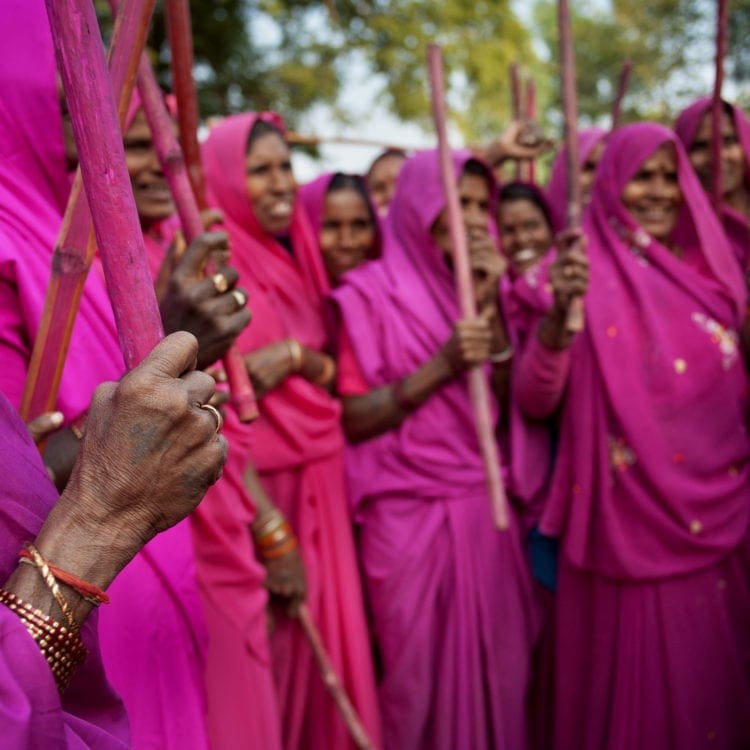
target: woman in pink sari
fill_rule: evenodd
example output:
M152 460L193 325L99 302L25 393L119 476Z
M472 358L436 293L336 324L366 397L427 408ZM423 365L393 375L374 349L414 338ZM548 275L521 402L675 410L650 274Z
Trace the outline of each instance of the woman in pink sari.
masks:
M323 318L323 297L327 284L324 267L304 210L296 200L288 146L281 135L282 122L275 114L230 116L213 129L204 147L204 167L210 195L224 214L241 282L249 291L255 322L238 340L259 397L260 418L245 432L239 458L238 481L242 482L243 468L253 464L261 485L282 512L298 537L307 579L307 603L336 668L373 739L379 742L379 724L372 666L355 553L344 488L343 445L339 406L328 391L334 376L331 357L321 352L327 338ZM299 624L281 608L273 609L271 645L285 748L349 748L353 745L314 664L312 653ZM222 507L207 505L200 511L207 524L237 538L233 549L198 542L199 572L204 596L223 598L228 622L239 634L254 632L262 613L242 601L260 583L249 528L254 519L258 487ZM242 697L252 702L251 690Z
M0 49L0 357L0 388L17 408L20 402L33 345L39 328L55 246L70 188L55 70L54 54L45 7L42 1L8 0L0 5L0 25L9 37ZM205 630L196 581L189 525L185 520L149 543L126 567L110 589L112 603L102 609L99 625L103 659L108 677L127 705L133 748L193 748L203 750L208 747L203 669L205 657ZM84 418L94 390L104 380L117 380L125 371L100 261L95 257L86 280L60 386L57 408L64 414L66 426ZM68 427L47 444L64 439L76 455L79 441ZM212 299L216 291L204 289Z
M721 134L722 141L721 158L723 200L720 214L722 223L743 271L747 270L750 259L750 121L747 116L738 106L722 101ZM710 150L711 132L711 98L705 97L698 100L681 112L675 123L674 129L688 153L691 162L706 192L712 195L712 174Z
M363 384L344 392L345 423L351 443L348 458L349 487L359 532L359 548L376 644L381 658L380 692L386 750L517 750L527 746L526 709L530 656L536 621L521 525L512 511L511 528L503 533L493 528L485 479L464 372L467 367L494 359L486 374L499 395L506 384L510 353L497 308L498 277L502 264L489 231L495 183L488 168L465 152L455 152L454 160L473 262L483 261L476 269L481 318L461 321L450 264L445 205L436 151L418 153L403 166L384 230L383 258L351 272L333 293L357 370L347 380Z
M622 128L611 137L601 161L584 229L590 266L577 248L559 256L550 271L556 303L542 321L521 362L519 400L529 415L540 418L562 404L560 446L550 495L541 523L542 532L561 538L558 584L555 745L559 750L738 748L750 745L750 691L747 657L750 652L750 584L741 546L747 532L750 490L750 444L746 430L747 380L738 346L738 330L744 318L746 289L730 248L675 134L660 125L641 124ZM572 340L564 325L569 297L585 292L586 330Z

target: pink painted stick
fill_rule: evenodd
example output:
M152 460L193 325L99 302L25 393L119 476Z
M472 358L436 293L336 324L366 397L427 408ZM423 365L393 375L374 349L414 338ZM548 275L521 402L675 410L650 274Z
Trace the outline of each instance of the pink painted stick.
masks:
M165 6L168 36L170 49L173 89L178 103L177 116L181 145L190 180L200 210L206 209L205 188L198 137L198 130L200 122L193 72L193 54L192 31L189 0L167 0Z
M88 197L97 241L126 366L131 368L140 362L164 334L125 160L123 141L93 5L89 0L46 0L63 86L71 117L85 189Z
M155 149L176 204L178 214L187 242L191 241L204 231L196 191L203 189L202 174L200 160L193 164L192 174L200 176L197 183L192 181L179 143L174 135L172 121L147 56L143 53L138 72L138 87L144 111L151 130ZM225 356L223 361L233 403L242 422L251 422L259 416L255 394L241 352L233 345ZM193 149L199 155L196 130L191 133L195 143ZM185 102L187 108L195 107L195 93L193 88L193 103ZM183 105L178 99L178 110Z
M533 77L529 76L526 81L525 100L525 118L534 122L537 118L537 110L536 87ZM528 167L526 176L526 180L531 183L535 183L535 162L533 158L528 161Z
M455 172L447 136L447 117L442 56L439 45L429 44L428 49L428 64L431 86L433 116L437 133L443 184L446 196L452 249L452 255L461 313L465 318L477 316L465 228L461 212ZM498 529L507 529L509 525L508 506L500 471L500 462L491 418L490 397L483 367L479 366L469 371L469 384L478 437L486 472L494 522Z
M510 65L511 99L511 111L513 120L520 120L522 116L521 91L521 82L520 67L519 63L515 62ZM521 179L521 164L520 160L516 160L515 167L515 179Z
M567 0L558 0L558 19L561 77L564 117L564 139L567 158L567 229L580 227L581 217L581 200L577 130L578 117L575 78L575 62L569 6ZM581 297L574 297L570 302L566 322L566 329L572 333L580 332L585 327L583 301Z
M326 651L322 639L306 604L300 604L298 615L299 621L312 650L324 683L336 706L358 750L376 750L376 747L370 738L354 706L348 696L343 685L340 680Z
M711 159L712 195L714 206L719 211L723 202L723 194L721 172L721 161L723 138L721 130L722 116L722 92L724 73L724 59L727 52L728 4L727 0L717 0L717 23L716 40L715 79L711 107Z
M52 272L39 329L32 353L20 411L25 420L31 419L55 406L64 364L83 288L95 250L95 242L89 209L82 187L81 172L77 170L59 237L52 258ZM124 122L135 79L138 59L143 48L156 0L133 0L116 19L110 50L110 74L113 89L118 99L118 111L121 127Z
M627 89L633 66L632 60L624 60L620 73L616 95L613 104L610 129L610 132L614 132L619 125L621 116L622 105Z

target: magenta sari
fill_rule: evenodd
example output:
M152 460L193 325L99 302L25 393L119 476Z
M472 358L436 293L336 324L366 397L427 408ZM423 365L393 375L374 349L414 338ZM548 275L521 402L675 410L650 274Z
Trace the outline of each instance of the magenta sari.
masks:
M87 659L75 675L68 690L61 697L46 661L19 618L5 606L0 606L0 726L2 730L2 746L8 750L59 748L63 750L125 750L130 747L125 709L105 677L96 632L97 613L92 613L81 631L89 652ZM18 552L24 542L34 539L57 498L57 493L41 463L38 452L21 421L4 396L0 392L0 471L3 477L3 486L0 492L0 582L4 582L18 564Z
M0 346L0 388L16 407L20 402L29 361L42 312L54 248L70 186L64 160L61 118L55 82L54 54L42 0L9 0L0 4L0 24L9 39L0 49ZM99 627L102 656L109 680L122 697L128 710L133 748L172 748L206 750L204 675L205 634L195 578L189 527L185 521L151 541L120 574L110 588L112 603L100 610ZM87 409L93 392L102 381L119 379L124 367L100 263L96 258L86 281L65 366L57 406L71 422Z
M280 507L296 532L306 568L308 591L307 603L333 661L371 736L378 742L380 733L371 657L344 484L343 447L339 405L324 389L293 375L259 400L260 418L249 428L230 423L226 430L238 465L229 468L238 493L202 505L197 514L203 527L198 536L199 574L204 598L213 599L224 614L226 632L242 640L233 648L227 643L226 653L250 652L255 660L268 664L268 652L264 641L253 643L249 636L263 632L265 617L258 595L263 576L255 559L249 527L256 509L242 485L242 469L251 461L272 500ZM232 244L232 264L240 273L240 285L249 291L254 322L238 338L239 349L248 352L290 336L320 352L327 338L322 311L327 282L317 245L302 207L296 204L290 231L291 253L259 226L247 194L244 165L249 133L258 116L251 113L229 117L213 129L204 147L205 174L213 202L222 209ZM352 743L320 677L299 624L276 611L271 639L271 651L286 750L301 748L352 748ZM249 682L241 698L250 704L256 697ZM219 543L223 537L234 540L231 549ZM278 115L262 115L281 127Z
M724 202L721 209L721 220L742 269L746 270L750 261L750 223L749 219ZM711 110L711 97L702 97L681 112L675 122L674 129L686 149L689 149L704 115ZM745 113L736 105L730 105L736 133L745 156L745 182L750 187L750 121Z
M658 125L642 124L624 127L612 136L600 165L585 226L590 262L590 287L585 299L586 329L573 343L553 488L542 521L543 532L562 537L558 595L555 748L562 750L623 750L636 747L684 750L706 747L738 748L750 744L750 694L746 660L750 650L750 594L745 556L740 550L747 531L750 491L750 446L745 425L747 382L737 336L744 312L745 287L730 248L682 149L672 132ZM683 205L674 240L684 253L682 260L638 227L619 199L624 186L659 145L675 143Z
M499 533L492 526L484 472L464 376L442 387L397 428L348 449L349 490L359 528L360 554L375 640L381 659L380 693L386 750L460 750L521 749L527 746L527 696L530 656L536 623L529 571L524 554L521 525L513 513L510 531ZM367 383L374 389L410 374L430 358L447 339L459 314L452 274L428 232L445 204L436 151L421 152L404 164L386 222L383 258L349 273L333 295ZM471 156L466 152L455 152L454 165L459 175Z

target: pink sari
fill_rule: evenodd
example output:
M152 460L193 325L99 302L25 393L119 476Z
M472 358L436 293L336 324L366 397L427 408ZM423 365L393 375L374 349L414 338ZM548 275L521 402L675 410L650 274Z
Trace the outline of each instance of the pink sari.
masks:
M254 464L268 493L290 521L298 537L306 569L309 606L334 664L375 742L380 736L372 666L350 521L346 505L343 470L343 437L340 426L340 406L325 390L293 375L259 400L261 418L248 429L227 426L235 455L237 488L241 487L241 472L247 462ZM327 338L321 309L327 282L317 246L301 206L295 206L290 235L293 255L263 231L254 215L246 192L244 163L249 134L258 114L232 115L212 130L203 150L206 179L214 202L223 210L232 243L232 263L240 273L240 285L249 291L254 321L238 338L240 348L247 352L291 336L312 349L321 350ZM200 536L198 550L203 597L221 599L229 628L243 636L244 648L252 648L256 659L268 661L264 642L250 647L247 634L262 632L265 621L262 608L244 601L262 582L248 527L255 513L252 501L245 492L214 506L206 502L198 511L202 523L218 532L213 544ZM286 750L301 748L352 748L352 743L315 667L309 647L298 624L277 611L270 641ZM229 551L215 543L219 533L236 541ZM243 700L252 702L255 694L248 688ZM278 116L263 115L279 126Z
M750 220L724 202L721 209L721 220L742 269L746 270L750 261ZM703 115L711 110L711 97L702 97L681 112L675 122L674 131L688 150L699 128ZM745 184L750 186L750 121L745 113L736 105L730 105L736 132L745 157Z
M396 429L348 448L349 486L359 528L360 554L375 639L381 659L380 693L386 750L521 750L528 745L526 705L532 644L537 623L521 525L513 513L510 531L500 533L492 526L484 472L465 377L444 385ZM459 315L453 276L428 231L445 204L436 151L426 151L405 162L385 225L383 258L352 271L333 294L363 374L372 389L413 373L443 345ZM456 151L453 162L460 175L471 154Z
M672 132L658 125L642 124L623 128L612 136L600 165L586 224L591 283L585 299L586 329L573 343L553 489L542 520L542 531L562 537L558 597L555 747L561 750L623 750L635 747L686 750L708 746L726 748L746 747L750 742L750 694L746 659L750 651L750 589L741 545L747 532L750 490L750 446L745 425L747 381L737 339L746 291L732 252L682 149ZM643 162L664 142L674 142L684 203L674 239L684 252L682 261L637 226L620 201L621 191Z
M61 118L55 82L54 57L44 4L39 0L9 0L0 4L0 25L9 37L0 50L0 313L0 387L18 407L34 340L39 326L55 244L70 186L64 160ZM153 540L119 575L110 588L112 603L100 609L99 628L102 656L109 680L122 697L128 710L133 748L206 750L204 678L205 636L187 522L183 522ZM96 258L86 281L66 363L57 405L68 421L76 419L87 408L94 390L103 380L117 380L124 370L110 304L99 262Z

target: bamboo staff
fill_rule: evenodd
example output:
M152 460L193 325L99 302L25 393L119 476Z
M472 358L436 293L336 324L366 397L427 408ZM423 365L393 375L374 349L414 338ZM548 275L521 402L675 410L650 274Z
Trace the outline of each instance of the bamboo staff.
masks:
M89 202L98 247L102 257L104 272L126 366L130 369L140 362L163 335L159 311L147 261L143 238L126 166L122 135L93 6L90 0L46 0L63 86L71 117L83 180Z
M199 121L196 91L192 75L193 63L192 36L188 0L168 0L166 7L172 62L173 79L177 98L180 144L172 133L172 123L148 59L143 55L138 78L138 85L157 154L174 198L186 240L190 242L204 230L199 210L206 207L205 190L197 133ZM251 422L259 416L255 395L243 357L237 346L233 344L224 356L223 362L233 403L242 422ZM208 273L213 273L216 269L211 267Z
M88 205L82 187L80 168L76 174L57 243L53 253L51 277L46 296L39 329L33 349L20 410L23 420L32 419L55 406L64 364L82 292L95 251L95 242ZM110 50L110 76L118 101L118 114L122 126L125 118L134 83L138 59L143 48L156 0L139 0L129 3L116 20Z
M467 318L476 316L476 309L465 229L461 213L457 185L450 148L447 137L447 117L441 48L431 43L428 47L428 65L431 85L433 116L437 133L442 176L448 213L453 263L461 312L462 316ZM489 393L483 367L478 365L469 372L469 384L478 437L486 472L494 522L498 529L507 529L509 525L508 507L500 472L500 462L492 424Z
M352 739L359 750L375 750L375 746L369 736L356 710L348 696L334 668L326 651L319 632L313 620L306 604L300 604L298 618L306 637L310 644L324 683L346 725Z
M420 147L414 146L394 144L375 139L370 139L346 136L326 136L304 135L295 131L287 130L284 135L285 140L290 144L295 145L318 145L326 143L337 143L341 144L368 147L376 147L385 150L392 150L410 152L417 151Z
M168 37L171 57L172 87L178 103L177 116L180 143L191 184L200 210L206 209L205 188L199 144L197 135L200 123L195 86L192 73L194 60L189 0L167 0L165 7Z
M567 206L566 229L576 229L580 227L581 217L581 202L579 154L577 132L577 106L575 82L575 61L568 0L558 0L558 19L561 77L564 117L564 137L567 161ZM575 296L570 302L566 322L567 331L573 333L580 332L584 326L583 299Z
M617 91L614 99L611 118L610 133L615 131L619 125L621 117L622 105L627 89L633 66L632 60L628 59L623 62L619 78Z
M533 77L529 76L526 81L525 98L525 116L528 121L536 121L537 117L536 85ZM531 158L528 162L526 180L531 183L535 183L535 160Z
M717 0L717 21L715 71L715 79L711 105L711 159L712 195L715 208L719 210L723 202L723 194L721 172L721 159L723 142L722 129L722 92L724 73L724 59L727 52L728 0Z
M520 65L516 62L510 65L511 99L511 109L512 119L516 121L520 120L522 116ZM517 159L515 162L515 179L521 179L521 161Z

